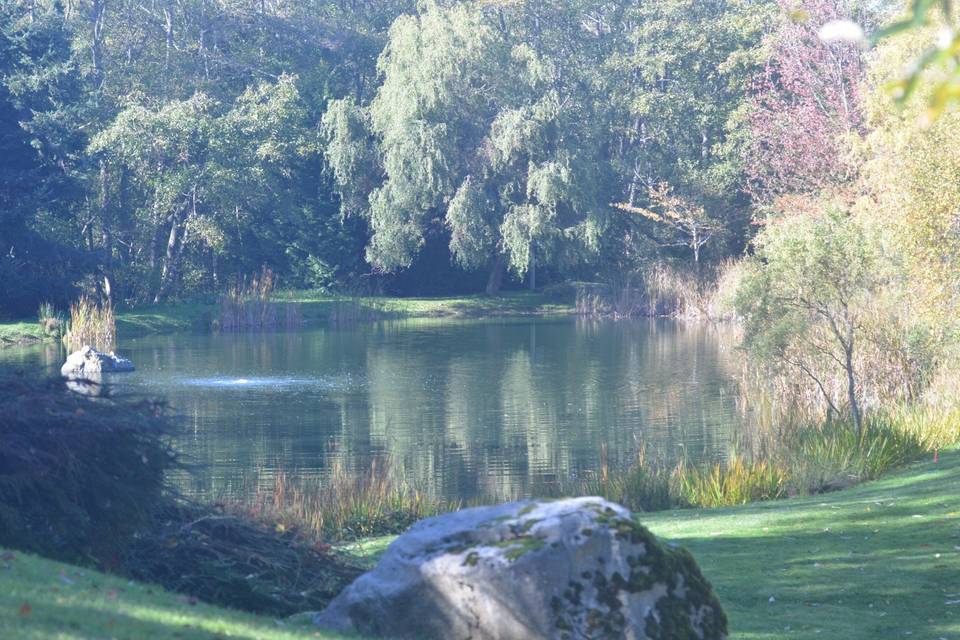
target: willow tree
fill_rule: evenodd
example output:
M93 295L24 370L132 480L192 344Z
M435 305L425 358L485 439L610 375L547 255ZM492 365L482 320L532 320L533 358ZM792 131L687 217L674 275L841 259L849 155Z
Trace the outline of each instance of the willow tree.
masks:
M606 207L602 192L605 184L603 118L606 107L598 68L615 34L588 19L605 11L606 3L543 1L524 3L471 3L445 7L431 2L419 16L401 16L394 24L379 63L383 81L369 107L360 107L349 100L333 102L324 120L328 162L341 190L345 213L361 213L369 220L371 235L366 257L376 267L388 272L409 266L423 245L429 228L442 224L448 230L451 256L464 268L491 267L487 291L496 292L505 266L522 276L536 262L560 261L595 244L599 220Z

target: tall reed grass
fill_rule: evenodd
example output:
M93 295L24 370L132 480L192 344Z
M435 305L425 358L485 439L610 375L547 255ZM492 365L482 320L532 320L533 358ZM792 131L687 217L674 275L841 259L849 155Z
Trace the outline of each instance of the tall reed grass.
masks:
M714 320L730 319L734 316L732 299L740 274L739 263L730 260L699 274L667 264L656 264L624 283L604 284L582 283L575 285L575 307L578 314L619 318L634 317L647 317L702 318Z
M81 296L79 300L70 307L70 321L64 339L71 350L76 350L86 345L91 346L101 351L110 352L114 351L116 340L116 323L113 308L109 303L99 305L88 296Z
M331 302L327 319L328 324L333 327L349 327L388 319L392 315L353 298L342 298Z
M420 519L459 508L460 504L447 501L419 488L390 472L388 465L375 459L364 473L351 473L342 464L336 464L324 478L313 480L295 480L286 472L276 473L271 488L257 491L250 499L230 505L231 509L258 520L272 522L282 529L295 529L312 540L344 540L398 533Z
M296 303L272 301L277 279L271 269L264 267L259 275L234 286L220 300L220 307L216 327L225 332L291 330L300 328L304 323L300 305Z
M778 499L787 496L790 470L778 462L766 460L751 460L739 455L734 455L727 462L705 467L691 467L681 463L675 471L677 502L682 505L707 508L722 506L740 505L758 501Z
M67 328L66 322L61 313L57 311L52 303L46 302L41 304L38 310L38 323L44 335L49 338L62 339Z

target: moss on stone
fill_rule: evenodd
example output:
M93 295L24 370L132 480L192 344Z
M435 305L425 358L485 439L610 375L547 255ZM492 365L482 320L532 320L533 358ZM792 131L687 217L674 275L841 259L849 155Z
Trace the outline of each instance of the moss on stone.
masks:
M653 640L701 640L698 629L706 640L726 637L727 620L709 582L704 578L691 555L684 549L663 546L654 536L635 520L620 516L611 509L597 510L597 522L606 525L615 537L636 547L625 556L629 575L616 571L609 575L603 570L604 558L597 558L598 571L581 574L595 593L592 607L584 600L583 585L574 581L564 593L565 601L554 607L556 629L563 630L576 626L576 620L580 619L590 637L603 638L621 637L629 623L623 607L622 594L643 594L659 587L667 592L655 602L656 615L649 615L644 623L646 635Z
M539 538L533 537L523 537L499 543L496 545L505 548L504 556L507 560L514 561L528 553L542 549L545 545L545 541Z

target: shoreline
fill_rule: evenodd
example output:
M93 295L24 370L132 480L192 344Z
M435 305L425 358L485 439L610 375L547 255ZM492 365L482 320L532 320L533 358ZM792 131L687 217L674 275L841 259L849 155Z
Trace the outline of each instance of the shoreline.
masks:
M299 305L306 327L329 325L340 309L349 305L348 313L360 317L346 322L367 322L381 320L427 318L473 319L511 317L540 317L577 315L575 305L541 293L511 292L492 297L482 295L447 297L357 297L325 296L306 291L279 292L272 300L277 303ZM116 316L118 337L130 337L174 333L202 329L212 331L218 308L217 303L195 302L174 302L174 303L152 304L118 310ZM0 322L0 348L52 343L56 340L43 335L37 322L28 320Z
M960 553L954 545L960 520L960 495L942 490L960 481L960 449L944 451L938 462L915 463L879 479L829 494L713 509L678 510L638 515L639 521L662 540L688 548L718 593L731 622L732 638L818 637L827 640L866 640L880 636L952 637L960 632L960 612L953 612L949 596L960 579ZM112 632L135 637L173 638L192 631L287 639L340 637L312 628L302 615L283 620L208 605L191 596L178 595L150 585L17 552L0 552L0 636L53 637L58 629L69 628L81 635L101 635L108 618L117 622ZM393 537L369 539L337 547L340 554L371 568Z

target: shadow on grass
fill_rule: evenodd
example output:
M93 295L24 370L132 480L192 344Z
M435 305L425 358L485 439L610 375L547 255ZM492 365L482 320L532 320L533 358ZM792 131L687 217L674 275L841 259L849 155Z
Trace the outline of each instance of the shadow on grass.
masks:
M672 518L643 517L655 532L688 548L713 584L730 618L734 638L808 637L845 639L909 637L934 638L959 637L960 628L960 499L954 490L960 477L960 456L953 454L936 467L929 466L837 494L757 505L745 508L673 514Z

